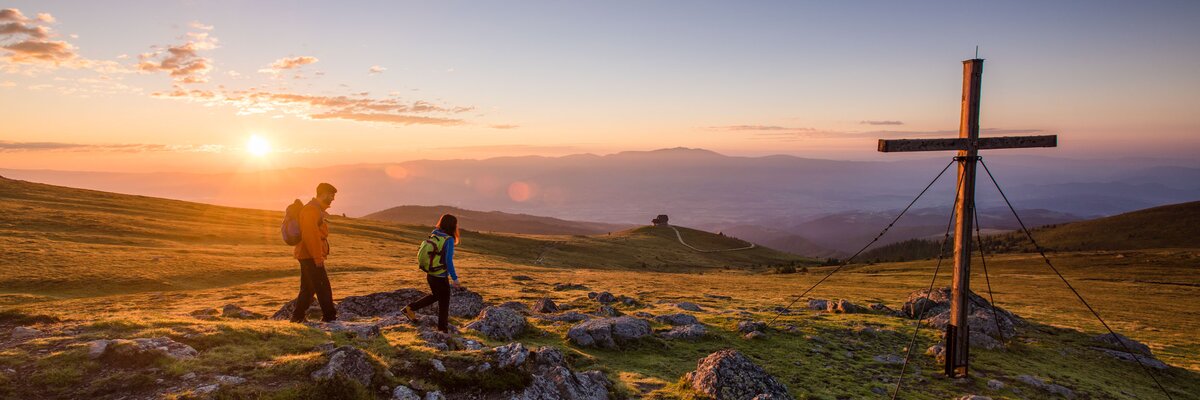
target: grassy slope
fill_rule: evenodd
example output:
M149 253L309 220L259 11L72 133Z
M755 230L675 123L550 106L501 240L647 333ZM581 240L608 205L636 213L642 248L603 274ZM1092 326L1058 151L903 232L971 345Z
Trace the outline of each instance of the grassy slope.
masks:
M433 223L443 214L449 213L458 216L463 222L462 227L477 231L538 234L569 235L583 235L603 233L627 229L629 225L564 220L555 218L522 214L515 214L495 211L487 212L468 210L447 206L398 206L364 216L363 218L407 224L425 225Z
M3 287L36 288L38 297L8 297L25 314L51 314L66 321L33 323L46 332L78 329L78 335L57 334L13 346L0 337L0 366L17 369L17 378L0 374L0 397L27 396L115 398L122 394L153 394L158 378L175 385L185 373L242 375L252 382L232 391L251 396L295 398L310 385L305 377L323 361L310 347L329 339L346 344L351 339L277 321L198 321L185 315L192 310L232 303L267 314L295 295L294 269L285 246L274 245L277 213L233 209L0 181L0 236L7 254L0 275ZM697 314L715 335L699 342L652 342L631 351L615 351L575 348L562 341L569 326L535 321L535 331L520 338L525 343L564 346L580 368L602 367L626 394L639 392L639 384L669 385L695 366L696 359L720 348L737 347L785 383L800 398L873 398L872 388L888 388L898 368L872 361L874 355L900 354L911 333L911 322L881 315L831 315L803 312L780 319L799 328L799 333L773 332L767 340L745 341L736 335L735 323L743 318L770 319L772 309L824 276L829 267L811 267L808 274L774 275L751 269L691 268L792 261L788 256L765 249L701 256L681 249L668 228L641 228L608 236L554 237L471 234L464 238L460 268L464 281L491 301L530 301L548 295L558 302L594 309L582 291L555 292L552 283L572 282L639 298L648 306L624 311L677 312L670 303L683 300L698 302L707 310ZM1032 254L1009 254L988 261L996 302L1035 323L1011 352L973 350L973 381L953 382L937 377L938 366L922 355L913 360L921 372L910 375L905 398L953 399L964 393L984 393L997 398L1038 398L1036 390L1013 382L1016 375L1029 373L1062 383L1091 398L1158 398L1136 366L1096 355L1088 338L1102 329ZM1116 330L1149 344L1162 360L1180 367L1160 375L1176 398L1195 398L1200 391L1200 342L1200 317L1191 300L1200 295L1199 250L1193 249L1063 253L1055 261ZM410 246L395 244L425 235L425 228L336 218L331 273L336 298L404 287L423 287L422 277L402 266L411 264ZM847 267L820 286L810 297L881 301L897 309L908 292L927 286L933 267L929 261ZM84 358L80 339L159 336L164 334L202 350L197 360L164 363L158 372L114 370ZM398 373L376 384L401 384L413 378L396 366L436 355L413 345L416 333L404 326L386 330L384 337L360 344ZM741 241L684 230L685 240L703 249L740 247ZM604 268L661 259L666 267L640 269ZM671 386L649 394L654 397L688 397L688 393ZM195 224L193 230L171 233L160 220ZM1009 389L991 393L984 384L993 377L1009 384ZM938 333L925 329L917 350L937 341ZM115 271L130 283L132 289L104 280ZM972 279L981 292L984 280L977 268ZM0 335L15 323L0 317ZM534 276L534 282L513 281L512 275ZM730 296L731 300L708 298L705 292ZM104 285L77 278L76 274L92 277ZM110 261L94 265L97 253ZM939 285L949 281L943 268ZM826 343L805 338L820 336Z

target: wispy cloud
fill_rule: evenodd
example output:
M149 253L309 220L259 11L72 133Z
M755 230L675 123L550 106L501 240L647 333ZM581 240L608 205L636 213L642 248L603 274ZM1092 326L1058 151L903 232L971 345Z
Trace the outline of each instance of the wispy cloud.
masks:
M268 67L259 70L259 72L277 74L283 71L288 70L295 69L305 65L316 63L320 59L310 56L299 56L297 57L288 57L279 59L274 62Z
M489 125L490 128L503 130L514 129L519 128L519 125L509 124L492 124L494 125Z
M164 48L157 48L151 52L140 54L137 67L140 71L152 73L157 72L168 72L176 84L186 84L203 83L208 81L208 74L213 68L213 63L211 59L200 55L201 51L216 49L218 40L210 35L211 27L205 26L197 32L190 32L185 35L186 40L183 44L170 45Z
M440 105L421 100L408 102L395 98L372 98L365 92L353 95L327 96L255 89L242 91L217 92L176 87L171 91L152 93L155 97L196 102L212 105L228 105L237 108L239 115L260 114L274 112L317 120L335 119L364 122L386 123L400 125L426 125L449 126L465 124L464 120L453 115L473 111L474 107Z
M710 130L746 133L751 139L788 142L809 139L848 138L918 138L941 137L957 137L958 130L911 130L907 131L891 130L845 131L831 130L803 127L787 127L771 125L749 125L740 125L716 126L705 128ZM1037 133L1043 131L1038 129L1009 129L983 128L980 133L986 135L1012 135ZM887 122L867 125L900 125L900 121L870 121L874 122ZM869 121L863 121L864 125Z
M382 73L387 70L387 68L377 65L372 65L368 70L368 74L373 75L379 74Z
M903 121L891 120L864 120L859 123L865 125L903 125Z
M49 151L68 152L105 152L128 153L163 152L189 152L218 153L226 150L226 146L209 144L201 145L175 145L153 144L89 144L54 142L26 142L0 141L0 153Z

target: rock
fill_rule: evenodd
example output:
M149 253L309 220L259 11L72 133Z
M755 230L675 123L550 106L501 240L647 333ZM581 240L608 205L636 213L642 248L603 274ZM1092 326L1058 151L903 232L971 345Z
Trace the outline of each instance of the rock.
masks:
M429 330L436 330L438 327L438 320L436 316L426 315L418 315L417 329L422 331ZM457 327L448 321L447 328L450 333L458 333L459 331Z
M190 372L180 377L182 378L181 379L188 381L196 379L197 375L195 372Z
M325 353L329 352L337 348L336 342L328 341L330 342L325 342L321 344L314 346L313 350L318 352Z
M614 317L624 315L624 314L615 308L609 305L601 305L595 313L596 315L604 317Z
M680 313L675 313L673 314L668 314L655 317L652 318L658 322L675 326L697 324L699 323L698 319L692 315Z
M701 394L719 400L764 399L793 399L786 387L737 350L727 349L713 353L699 361L696 370L685 375L684 380L695 390Z
M636 299L625 295L621 295L617 297L617 301L626 306L633 307L639 306L640 302Z
M532 377L530 384L520 391L508 392L500 398L519 400L608 400L610 383L601 371L575 372L571 370L564 357L558 349L544 345L537 350L529 353L529 360L522 365L523 369L531 373Z
M877 386L873 386L870 390L871 390L871 392L881 396L883 396L887 394L887 390L881 387Z
M945 346L941 344L935 344L927 349L925 355L932 357L940 364L944 364L945 360Z
M241 377L224 375L219 375L215 377L218 384L222 386L226 386L239 385L247 382L247 379Z
M767 327L766 323L759 321L744 320L739 322L737 326L738 331L742 333L748 333L756 331L764 331Z
M904 358L897 355L891 354L885 355L877 355L873 357L874 361L879 363L891 365L899 365L904 363Z
M140 365L152 363L156 359L164 357L180 360L192 359L199 353L193 348L185 344L179 343L167 337L160 337L156 338L139 338L130 340L124 339L90 341L88 353L91 358L102 358L112 363L128 365Z
M392 392L392 400L420 400L420 397L416 393L416 392L406 386L402 385L398 385Z
M517 312L507 308L493 307L487 307L480 315L478 319L467 325L467 328L478 331L491 339L500 340L510 340L518 336L526 330L528 324L524 316Z
M828 309L829 300L820 299L809 299L807 305L807 309L813 310L824 311Z
M864 313L868 311L868 309L857 305L843 299L829 302L827 311L835 313Z
M1152 355L1151 350L1149 346L1119 334L1111 333L1110 334L1106 334L1095 336L1093 340L1109 345L1111 348L1124 351L1128 347L1129 351L1140 354L1147 355ZM1125 345L1125 347L1121 346L1122 341Z
M765 333L761 331L752 331L746 334L745 333L744 338L748 340L753 340L767 337Z
M367 323L349 323L338 321L325 324L321 327L331 332L348 332L361 339L371 339L381 336L381 330L380 325Z
M892 315L896 314L897 312L886 305L882 303L869 303L868 308L876 312Z
M447 351L453 349L455 345L453 337L449 334L434 330L424 330L418 333L418 337L430 347L438 350Z
M586 286L581 284L565 283L556 283L553 287L554 291L579 290L586 290L587 288Z
M208 384L199 386L191 391L195 394L207 395L213 393L219 389L220 384Z
M515 281L531 281L535 279L525 275L514 275L510 277L512 278L511 279Z
M435 370L439 372L446 372L446 368L443 363L443 362L437 359L431 359L430 362L431 365L434 369Z
M1140 361L1144 365L1148 367L1163 370L1171 368L1167 364L1149 355L1135 354L1131 354L1123 350L1114 350L1105 348L1093 347L1091 348L1123 361L1132 362Z
M189 316L202 320L215 320L218 315L221 314L219 310L212 308L201 309L195 310L189 313Z
M263 318L263 315L246 310L234 304L225 304L221 310L221 316L225 318L244 319L258 319Z
M594 300L603 304L607 304L617 302L617 298L609 292L605 291L606 292L598 292L600 293L592 292L588 293L588 299Z
M372 387L371 382L375 372L369 356L361 350L352 346L346 345L337 348L327 353L328 361L325 366L315 371L310 375L313 380L327 380L338 376L358 382L365 387Z
M373 317L399 316L403 307L427 294L421 290L410 288L404 288L393 291L374 293L362 296L348 296L335 306L339 319L349 319ZM475 318L484 307L482 296L469 290L452 288L449 315L461 318ZM289 319L295 306L295 299L282 306L270 319L285 320ZM320 318L319 302L314 302L307 312L309 318ZM438 308L434 305L415 311L427 315L436 315Z
M995 349L1003 346L1002 340L1008 340L1016 337L1016 327L1024 325L1024 320L997 306L994 314L990 303L974 293L968 293L968 326L971 345L991 349ZM902 314L909 318L915 318L923 312L932 328L936 330L944 330L949 321L951 290L948 286L931 291L921 290L911 293L902 308Z
M987 387L992 390L997 391L1001 390L1005 387L1004 383L998 380L994 379L989 379L987 382Z
M1060 385L1048 383L1041 379L1028 375L1019 375L1017 380L1036 388L1050 393L1055 394L1071 399L1075 398L1074 392L1068 388Z
M633 342L652 333L648 321L628 316L595 319L583 322L569 329L567 336L569 341L580 346L589 347L594 346L608 348L613 348Z
M707 294L707 293L703 295L708 298L720 300L732 300L732 297L728 296L712 294Z
M423 400L444 400L446 399L444 395L439 391L430 391L432 392L427 392Z
M11 340L23 340L35 337L42 335L42 332L34 328L19 326L12 329L11 334Z
M559 322L569 322L573 323L588 320L592 318L591 316L574 311L570 311L565 313L557 315L545 316L541 317L542 319Z
M559 307L548 297L543 297L534 303L532 310L539 313L555 313L559 312Z
M529 356L530 352L521 342L514 342L506 345L494 348L497 363L500 368L513 367L521 366Z
M668 339L685 340L696 340L704 337L707 333L705 326L696 322L695 324L691 324L674 327L670 330L661 334L661 336Z
M703 310L698 304L690 302L681 302L676 304L676 307L688 311L698 312Z

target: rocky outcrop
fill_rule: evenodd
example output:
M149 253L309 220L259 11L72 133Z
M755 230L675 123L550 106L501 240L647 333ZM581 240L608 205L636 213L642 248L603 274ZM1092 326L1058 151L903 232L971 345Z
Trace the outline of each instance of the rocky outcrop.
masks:
M399 316L404 306L425 296L427 292L411 288L403 288L394 291L373 293L361 296L348 296L335 306L340 320L374 317ZM482 295L466 289L451 289L450 312L451 316L462 318L475 318L484 307ZM282 306L270 319L283 320L289 319L295 306L295 299ZM314 301L307 312L308 318L313 319L321 318L319 302ZM426 315L437 315L437 306L430 306L416 311Z
M809 299L806 307L810 310L814 310L821 311L827 310L829 304L829 300L819 299Z
M707 330L705 326L698 323L676 326L668 331L660 333L660 336L667 339L680 340L697 340L706 336Z
M767 323L760 321L744 320L737 323L737 328L740 333L746 334L757 331L765 331L767 327Z
M587 295L589 299L596 301L603 304L607 304L614 303L618 301L614 295L609 292L591 292Z
M487 307L480 315L478 319L467 325L467 328L477 331L492 339L499 340L510 340L522 334L526 329L528 324L524 316L518 312L509 308L495 307Z
M681 302L676 304L676 308L677 307L683 310L697 312L702 311L702 308L698 304L690 302Z
M1138 354L1148 355L1152 354L1149 346L1119 334L1110 333L1096 336L1092 339L1098 342L1103 343L1114 349L1124 350L1127 348L1131 351Z
M843 299L828 302L828 306L827 311L834 313L864 313L869 312L867 308L855 304Z
M786 387L737 350L727 349L713 353L699 361L696 370L685 375L684 379L691 388L703 395L718 400L769 399L793 399Z
M161 358L169 358L179 360L193 359L199 353L192 347L165 337L152 338L97 340L88 343L88 357L94 359L100 359L106 363L127 366L149 364Z
M697 324L699 323L698 319L692 315L680 313L661 315L653 318L654 320L661 323L675 326Z
M614 348L634 342L652 333L648 321L629 316L621 316L610 318L600 318L583 322L571 328L567 334L569 341L577 345L587 347L594 347Z
M997 306L994 315L992 305L981 297L973 293L968 293L968 322L970 346L995 349L1003 346L1002 340L1012 339L1016 334L1017 326L1024 326L1024 320ZM902 314L909 318L915 318L922 313L932 327L939 330L944 330L950 319L950 306L951 290L948 286L931 291L919 290L910 294L902 309Z
M556 313L560 311L560 310L556 303L552 301L549 297L543 297L535 302L532 308L532 311L540 313Z
M327 353L328 361L323 367L311 373L310 377L314 380L326 380L340 377L355 381L368 388L372 387L371 383L375 373L374 366L366 353L355 347L346 345L339 347Z
M546 346L541 347L534 351L525 350L524 346L517 343L501 346L508 349L502 353L497 347L497 355L506 354L512 362L507 367L518 368L531 374L532 378L530 384L523 389L506 393L501 398L516 400L608 400L610 383L602 372L598 371L575 372L570 368L561 352L557 348ZM511 358L515 354L522 354L522 350L527 352L524 358ZM496 361L500 364L504 357Z
M252 312L234 304L226 304L221 309L221 317L233 319L261 319L266 317L260 314Z

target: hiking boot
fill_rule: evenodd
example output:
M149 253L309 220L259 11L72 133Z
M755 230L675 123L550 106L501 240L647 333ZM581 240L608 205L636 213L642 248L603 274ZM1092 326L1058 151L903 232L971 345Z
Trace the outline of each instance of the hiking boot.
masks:
M416 315L414 311L409 306L405 306L402 310L402 312L407 319L412 323L417 324L418 320Z

